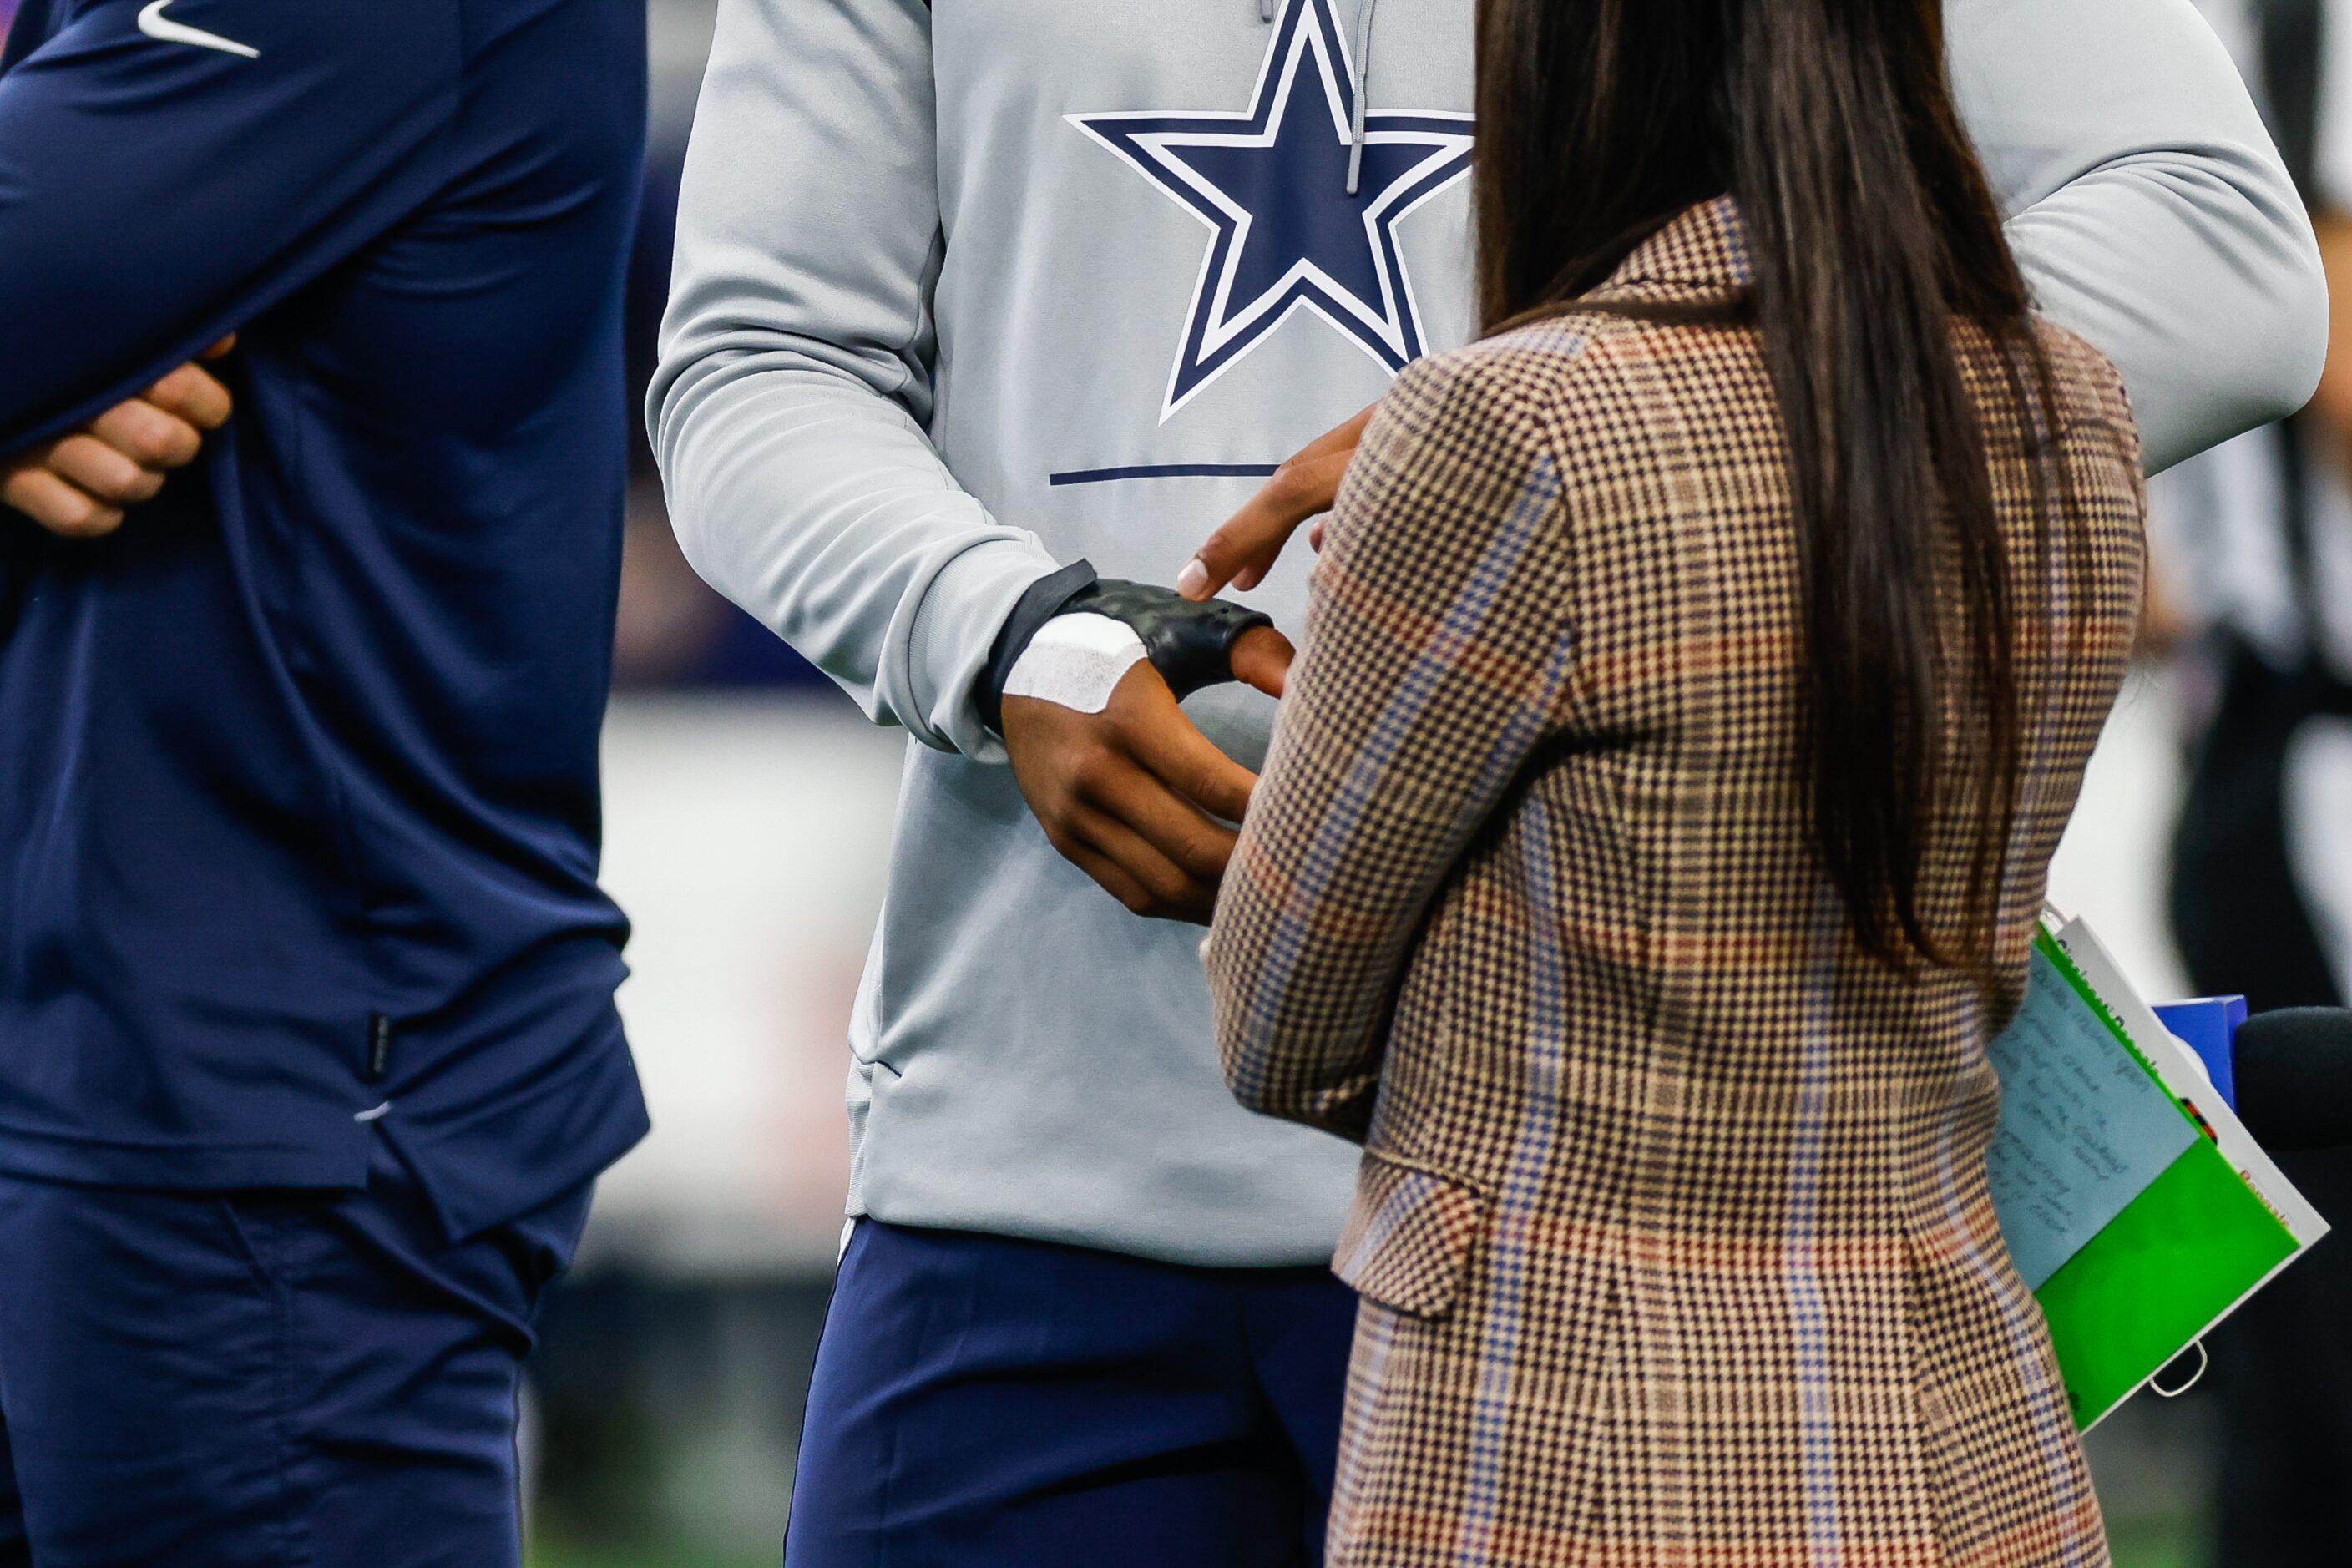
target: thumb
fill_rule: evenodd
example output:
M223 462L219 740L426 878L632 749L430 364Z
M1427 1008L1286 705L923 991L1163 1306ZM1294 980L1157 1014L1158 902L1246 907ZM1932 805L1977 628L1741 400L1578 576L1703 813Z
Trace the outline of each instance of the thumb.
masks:
M1231 657L1231 668L1234 679L1271 697L1280 698L1286 689L1287 674L1295 657L1294 644L1278 630L1262 626L1244 634L1234 644Z

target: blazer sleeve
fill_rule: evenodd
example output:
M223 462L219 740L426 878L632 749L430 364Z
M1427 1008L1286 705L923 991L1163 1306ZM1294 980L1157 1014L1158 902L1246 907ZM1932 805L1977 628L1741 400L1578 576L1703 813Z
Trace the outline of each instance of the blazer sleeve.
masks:
M1305 640L1204 948L1226 1079L1244 1106L1360 1140L1368 1130L1396 986L1427 908L1551 724L1569 664L1564 478L1538 414L1512 388L1506 359L1475 350L1409 368L1376 416L1341 492L1311 584Z
M2010 238L2042 312L2103 350L2124 374L2145 438L2150 473L2300 408L2316 386L2326 350L2328 298L2312 227L2286 169L2225 48L2189 0L1949 0L1947 30L1955 94L2007 215Z

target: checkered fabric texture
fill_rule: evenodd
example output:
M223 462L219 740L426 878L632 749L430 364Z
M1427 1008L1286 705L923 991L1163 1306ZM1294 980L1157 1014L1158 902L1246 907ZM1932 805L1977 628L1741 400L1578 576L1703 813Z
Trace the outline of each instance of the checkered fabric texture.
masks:
M2024 1568L2108 1563L2102 1524L2038 1307L2009 1259L1989 1201L1984 1159L1999 1101L1985 1035L2021 989L2049 863L2127 662L2142 602L2144 500L2137 436L2116 371L2079 340L2045 329L2056 384L2054 434L1984 334L1958 330L2011 559L2024 728L2021 808L2001 890L1999 958L2007 992L1988 1008L1961 976L1896 977L1862 956L1808 837L1800 573L1777 407L1752 331L1587 311L1513 332L1410 369L1366 437L1318 565L1307 637L1207 949L1228 1078L1245 1104L1366 1142L1359 1204L1336 1266L1363 1294L1329 1555L1334 1565L1574 1564L1633 1568ZM1738 210L1722 201L1692 210L1633 257L1601 294L1613 302L1705 301L1747 285ZM1941 811L1924 870L1930 925L1949 931L1963 900L1964 832ZM1964 689L1945 719L1947 738L1967 746L1981 706ZM2036 526L2035 474L2052 499Z

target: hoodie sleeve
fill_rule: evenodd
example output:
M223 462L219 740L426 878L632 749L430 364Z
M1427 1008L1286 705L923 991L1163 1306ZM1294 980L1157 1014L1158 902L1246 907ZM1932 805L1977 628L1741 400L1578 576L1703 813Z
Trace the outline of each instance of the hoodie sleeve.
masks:
M2132 393L2152 473L2302 406L2316 385L2326 349L2327 297L2313 230L2284 166L2225 49L2189 0L1948 0L1947 26L1955 92L2006 212L2012 243L2043 313L2097 345L2118 365Z
M0 76L0 451L13 451L71 427L138 390L346 259L417 207L447 174L436 147L455 116L462 70L455 5L437 0L394 5L335 5L307 0L98 0Z
M935 399L931 292L943 247L938 197L929 7L925 0L724 0L683 180L675 279L647 413L681 547L700 574L830 675L877 721L903 724L924 743L996 762L1004 752L981 718L974 693L997 634L1024 592L1059 566L1032 533L1002 525L954 479L926 435Z

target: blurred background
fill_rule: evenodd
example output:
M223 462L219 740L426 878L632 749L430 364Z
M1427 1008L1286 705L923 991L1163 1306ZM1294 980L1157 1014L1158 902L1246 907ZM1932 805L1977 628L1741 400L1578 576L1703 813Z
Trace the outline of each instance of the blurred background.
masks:
M874 729L773 637L704 589L678 554L639 438L607 752L607 882L637 923L623 1003L657 1124L655 1136L608 1176L580 1267L553 1300L531 1375L526 1429L535 1568L732 1568L778 1561L803 1400L843 1220L845 1025L879 896L904 738ZM2241 690L2231 671L2248 657L2293 671L2332 651L2335 669L2352 670L2341 607L2352 601L2352 504L2333 475L2352 423L2326 426L2324 406L2297 432L2263 432L2158 485L2160 600L2148 650L2116 715L2055 873L2054 900L2092 919L2143 991L2163 1000L2192 992L2172 915L2208 908L2194 877L2173 878L2175 829L2187 791L2213 789L2212 726ZM2208 1389L2175 1403L2141 1395L2092 1437L2092 1448L2122 1568L2216 1568L2226 1411L2263 1410L2254 1395ZM2352 976L2352 720L2299 727L2276 789L2303 922L2339 988ZM677 182L716 0L652 0L653 140L632 292L634 374L646 375L667 274ZM2209 0L2207 9L2266 100L2316 206L2333 211L2333 167L2332 49L2294 49L2293 31L2323 0ZM2229 1552L2225 1568L2352 1563L2352 1529L2327 1546ZM2216 1338L2216 1387L2289 1331ZM2278 1428L2344 1491L2352 1454L2286 1423Z

